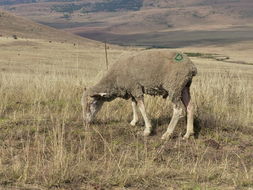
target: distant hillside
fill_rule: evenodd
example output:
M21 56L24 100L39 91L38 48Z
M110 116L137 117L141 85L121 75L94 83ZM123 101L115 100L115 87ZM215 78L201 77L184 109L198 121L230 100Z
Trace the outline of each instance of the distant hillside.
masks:
M32 3L36 3L36 0L0 0L0 5L8 5L23 4Z
M0 0L0 4L5 9L43 24L60 29L64 29L72 33L97 40L113 42L118 44L128 42L127 37L138 34L140 39L147 36L150 44L156 43L157 34L176 31L199 31L234 30L238 30L253 26L253 0L159 0L36 0L36 3L32 0L24 0L20 1L16 0L7 1ZM203 39L209 37L203 35ZM240 37L240 34L235 35Z
M74 35L70 33L62 31L40 24L38 24L32 21L16 16L13 15L5 11L0 11L0 35L3 36L19 38L26 38L41 39L60 42L66 42L73 43L99 45L100 43L95 41L83 38L79 36Z

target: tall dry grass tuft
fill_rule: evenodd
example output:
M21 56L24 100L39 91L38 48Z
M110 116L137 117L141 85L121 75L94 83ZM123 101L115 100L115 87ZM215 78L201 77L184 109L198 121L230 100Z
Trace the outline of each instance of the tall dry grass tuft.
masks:
M74 71L68 74L57 74L53 69L49 75L28 73L24 74L16 72L1 72L0 77L0 145L0 184L5 186L35 184L40 188L105 189L127 188L131 189L173 189L178 188L185 189L233 187L233 188L252 187L253 176L251 151L253 147L249 133L253 115L252 76L234 69L227 71L221 68L216 71L204 69L212 67L199 64L199 75L194 78L191 91L193 100L196 110L196 117L195 122L198 138L184 142L179 136L185 132L185 122L182 120L172 139L163 146L163 151L159 152L162 145L160 138L170 120L171 112L171 104L158 97L146 97L147 111L150 115L156 134L146 139L137 135L137 132L143 130L142 126L132 127L128 124L132 117L130 102L119 100L105 104L94 123L87 131L83 126L80 101L83 86L94 81L87 81L85 77L76 77Z
M244 127L248 126L249 127L252 123L252 117L253 111L252 107L253 99L251 95L252 89L251 80L253 79L246 76L246 77L242 74L230 72L221 73L217 72L218 73L206 73L195 80L192 90L197 112L197 117L204 122L206 127L214 125L213 127L217 126L230 128L232 126Z

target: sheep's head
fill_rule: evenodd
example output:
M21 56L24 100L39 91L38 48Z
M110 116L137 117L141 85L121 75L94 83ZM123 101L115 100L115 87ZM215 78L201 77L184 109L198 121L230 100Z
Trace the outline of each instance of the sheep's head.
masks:
M91 123L96 114L100 109L102 106L104 101L102 100L101 95L94 95L92 96L88 95L87 91L85 90L82 98L83 114L83 116L85 124L87 124Z

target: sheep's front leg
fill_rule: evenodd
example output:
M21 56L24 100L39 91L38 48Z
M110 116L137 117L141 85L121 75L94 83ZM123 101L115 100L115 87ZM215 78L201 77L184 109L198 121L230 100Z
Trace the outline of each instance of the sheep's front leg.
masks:
M133 113L133 120L129 123L133 126L135 126L138 121L137 107L137 103L135 99L132 99L132 103Z
M143 134L144 136L148 136L150 135L152 130L152 126L150 120L148 119L145 109L143 96L142 98L138 98L137 100L137 104L144 120L145 124L145 129Z
M166 140L169 139L174 130L176 125L177 125L179 119L184 116L183 113L183 105L182 107L181 103L178 103L173 105L173 115L166 132L163 134L162 139L162 140Z

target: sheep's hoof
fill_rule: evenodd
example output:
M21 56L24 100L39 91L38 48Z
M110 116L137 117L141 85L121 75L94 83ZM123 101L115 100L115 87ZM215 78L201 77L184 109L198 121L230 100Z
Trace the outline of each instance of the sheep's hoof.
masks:
M151 133L150 129L145 130L147 129L145 129L143 133L143 136L146 137L150 135Z
M132 120L130 123L131 126L135 126L137 122L138 121Z
M183 140L187 140L188 139L195 134L192 132L191 133L187 133L183 136Z
M164 133L161 138L163 140L169 140L171 135L170 133Z

